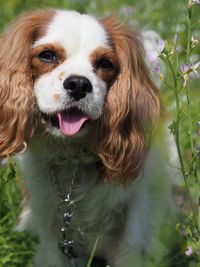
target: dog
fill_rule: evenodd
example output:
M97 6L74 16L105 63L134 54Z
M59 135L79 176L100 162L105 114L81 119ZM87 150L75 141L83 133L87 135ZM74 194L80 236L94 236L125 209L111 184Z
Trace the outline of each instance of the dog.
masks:
M100 266L123 267L158 266L165 249L159 237L160 230L170 209L171 189L166 161L153 142L160 115L160 101L159 92L151 79L148 69L145 64L143 46L140 35L113 17L98 20L90 15L82 14L74 11L48 9L23 14L5 30L0 42L0 125L1 129L0 152L2 157L15 153L22 154L17 156L21 172L28 190L28 209L24 209L20 218L19 229L32 228L40 238L35 259L35 267L85 267L90 258L94 267Z

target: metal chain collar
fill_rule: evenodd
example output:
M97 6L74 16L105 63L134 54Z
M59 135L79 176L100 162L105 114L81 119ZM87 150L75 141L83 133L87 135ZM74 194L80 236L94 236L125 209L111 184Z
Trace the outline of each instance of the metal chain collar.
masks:
M51 163L50 168L50 177L51 183L55 189L56 193L60 200L58 204L58 211L59 213L62 217L62 225L60 229L61 234L61 238L58 244L59 248L61 249L62 253L70 258L77 258L78 256L76 252L75 254L74 245L75 247L74 241L71 236L70 230L70 226L71 220L73 216L75 213L76 208L76 204L73 200L71 194L72 196L72 190L74 185L74 181L76 176L75 172L72 177L70 185L67 194L63 193L62 189L59 183L55 170L55 165Z

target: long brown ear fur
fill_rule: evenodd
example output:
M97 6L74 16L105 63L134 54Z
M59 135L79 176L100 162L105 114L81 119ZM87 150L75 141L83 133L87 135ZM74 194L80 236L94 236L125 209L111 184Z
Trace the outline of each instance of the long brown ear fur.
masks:
M43 34L45 30L45 26L52 17L55 12L51 10L44 11L27 13L21 16L12 24L8 28L5 32L0 41L0 157L9 155L11 153L20 151L23 146L23 142L27 142L32 134L33 130L34 110L34 97L32 91L32 87L33 83L32 79L32 75L29 62L30 57L29 53L31 46L36 39Z
M96 142L98 152L104 166L107 180L114 181L124 184L134 180L138 175L143 165L148 148L152 131L159 116L160 110L159 92L151 80L147 69L144 62L143 47L140 41L140 36L136 33L130 30L127 26L119 24L113 16L102 21L102 24L106 30L110 39L110 42L117 55L120 68L118 76L108 92L103 115L101 119L100 126L98 130L99 134Z

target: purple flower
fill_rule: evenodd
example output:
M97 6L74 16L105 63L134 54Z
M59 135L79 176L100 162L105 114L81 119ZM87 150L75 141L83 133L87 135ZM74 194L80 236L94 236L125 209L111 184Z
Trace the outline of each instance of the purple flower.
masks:
M198 70L200 67L200 61L191 66L191 70L190 77L198 79L200 79L200 74Z
M153 68L153 72L158 75L162 74L161 73L161 69L159 65L154 65Z
M173 46L172 47L171 54L174 54L175 52L179 52L178 53L182 51L182 50L179 44L178 45L179 37L178 33L175 33L173 41Z
M192 247L190 246L188 246L185 252L186 257L187 256L190 256L193 252Z
M191 66L188 64L184 64L184 65L180 67L180 71L183 75L183 81L184 79L183 86L184 87L186 87L189 77L189 73L191 72Z
M164 76L162 72L161 73L161 69L159 65L154 65L153 68L153 72L157 75L158 75L161 81L164 81Z
M165 41L162 39L161 39L158 44L159 48L158 52L159 50L159 53L162 53L165 47Z
M184 64L184 65L180 67L180 70L182 74L186 74L190 71L188 70L191 70L191 68L189 64Z

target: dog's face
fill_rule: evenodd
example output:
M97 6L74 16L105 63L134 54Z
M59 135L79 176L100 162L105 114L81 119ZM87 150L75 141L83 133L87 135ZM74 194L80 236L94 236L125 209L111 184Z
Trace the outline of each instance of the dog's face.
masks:
M21 149L24 141L28 142L36 129L43 133L47 131L54 136L65 138L80 138L92 130L92 136L90 135L94 150L101 160L105 170L106 177L110 179L116 178L124 183L137 176L142 167L149 142L149 136L159 116L159 110L160 106L158 92L151 80L143 59L143 50L139 35L112 17L99 21L90 16L71 11L46 10L23 14L6 30L0 41L0 156L8 155Z
M107 91L116 78L118 70L118 64L116 55L111 46L107 32L99 22L90 16L84 15L71 11L57 11L57 13L48 26L45 35L38 39L33 45L31 52L31 65L33 73L34 83L33 87L38 105L39 109L42 113L43 121L46 121L46 126L51 133L56 135L73 136L80 135L85 133L90 122L98 119L102 114Z

